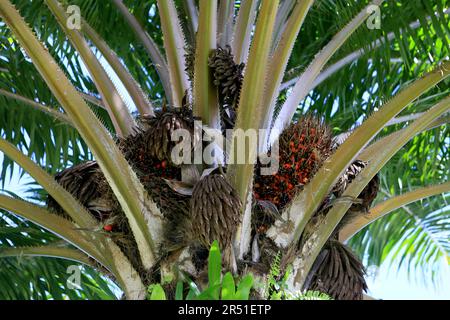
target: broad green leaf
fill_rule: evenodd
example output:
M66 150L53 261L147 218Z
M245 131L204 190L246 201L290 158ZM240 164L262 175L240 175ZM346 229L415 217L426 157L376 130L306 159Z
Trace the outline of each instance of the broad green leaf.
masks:
M254 275L251 274L247 275L239 282L238 287L236 293L236 300L249 300L250 294L250 292L253 287L254 281L253 276Z
M229 272L228 271L223 278L222 283L222 289L221 294L222 300L235 300L236 288L234 279L233 275Z
M180 301L184 300L184 294L183 289L184 291L184 285L182 281L178 281L176 287L175 300Z
M167 300L165 292L161 285L157 284L150 287L150 295L149 300Z
M222 261L221 254L218 241L214 241L212 245L209 253L208 264L208 270L209 288L216 287L216 286L221 283ZM219 288L215 288L211 293L213 297L217 300L219 299Z

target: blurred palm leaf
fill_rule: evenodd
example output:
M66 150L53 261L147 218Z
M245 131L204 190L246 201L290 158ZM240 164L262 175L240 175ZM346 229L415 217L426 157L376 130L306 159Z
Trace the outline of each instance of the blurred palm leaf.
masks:
M417 202L395 211L373 223L350 240L351 247L365 259L367 265L380 266L383 262L396 263L399 270L405 264L414 276L424 275L430 279L438 280L448 266L447 258L450 254L449 235L450 220L449 193ZM449 136L448 126L447 125L420 135L412 141L384 168L382 178L382 191L379 196L381 202L383 198L413 190L418 186L432 185L444 181L448 181L449 176L448 163L450 163Z
M0 292L0 299L38 300L61 299L82 300L87 299L92 300L116 299L120 292L111 280L106 278L90 267L71 261L42 257L9 257L0 259L0 281L2 285ZM0 215L0 254L3 249L16 247L30 247L52 243L59 244L60 240L53 235L28 222L2 211ZM72 287L68 281L71 273L68 273L69 268L74 266L80 269L80 287Z

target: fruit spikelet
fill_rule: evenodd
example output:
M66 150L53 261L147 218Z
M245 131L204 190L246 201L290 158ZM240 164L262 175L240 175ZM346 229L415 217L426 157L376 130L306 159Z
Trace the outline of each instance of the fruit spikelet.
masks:
M217 240L223 252L224 265L228 268L233 269L236 263L234 257L232 242L241 218L241 211L242 203L237 193L223 175L219 174L212 174L199 181L194 188L191 201L191 235L193 239L208 249L214 241Z
M214 84L218 89L218 93L220 108L220 112L223 129L230 129L234 128L243 80L243 71L246 65L242 64L236 64L230 46L228 46L224 49L219 47L211 55L209 59L209 65L212 71L214 78Z
M365 268L359 259L348 247L336 240L328 240L321 252L313 267L315 271L312 275L311 282L307 285L307 289L311 291L319 291L327 294L337 300L362 300L364 292L368 290L365 278Z

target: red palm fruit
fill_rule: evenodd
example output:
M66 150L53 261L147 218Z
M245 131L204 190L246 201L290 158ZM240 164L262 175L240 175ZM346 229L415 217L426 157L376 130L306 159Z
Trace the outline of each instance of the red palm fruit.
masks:
M279 141L279 171L274 175L261 175L259 164L256 171L254 187L254 193L256 198L262 200L269 201L276 205L278 209L282 209L288 205L296 194L308 183L332 152L332 140L331 131L319 118L312 116L305 116L296 123L289 126L281 135Z

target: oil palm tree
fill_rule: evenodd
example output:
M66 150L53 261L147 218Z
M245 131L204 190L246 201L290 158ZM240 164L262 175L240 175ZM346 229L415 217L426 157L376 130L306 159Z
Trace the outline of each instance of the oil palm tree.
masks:
M16 163L34 179L32 198L26 200L6 190L0 197L1 216L0 249L0 298L112 298L111 282L117 285L127 299L144 299L148 285L165 280L169 292L177 280L190 278L202 286L204 281L207 247L216 239L220 243L225 267L237 277L250 273L264 283L272 261L279 253L289 292L315 289L339 299L361 299L366 286L362 264L344 243L348 243L367 265L380 264L390 255L408 264L430 269L448 259L450 248L448 241L448 117L450 102L447 78L450 74L448 8L445 1L219 0L98 1L86 0L4 0L0 2L1 150L4 155L1 179L4 184ZM262 163L255 164L256 152L244 151L244 163L220 165L220 157L208 164L176 164L170 155L177 144L170 139L176 129L186 129L194 141L198 140L196 120L201 120L200 135L211 130L258 131L259 154L273 155L279 140L279 170L271 176L261 175ZM75 262L84 265L79 287L68 289L65 270ZM231 139L231 150L236 151L237 140ZM369 208L378 194L376 206ZM255 289L256 298L264 294Z

